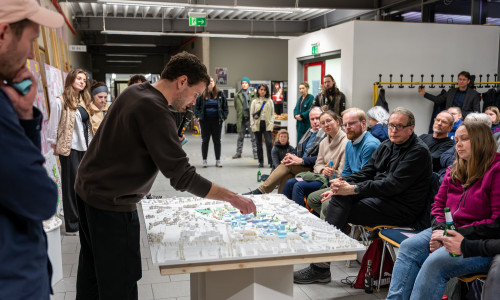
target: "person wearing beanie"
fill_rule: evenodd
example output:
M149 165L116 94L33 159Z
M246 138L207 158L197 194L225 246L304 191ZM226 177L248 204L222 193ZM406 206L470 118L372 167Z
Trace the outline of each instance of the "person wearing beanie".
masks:
M236 154L233 157L233 159L241 158L245 133L248 131L250 133L252 145L252 148L254 159L258 159L257 150L257 146L256 142L255 137L251 132L250 123L250 105L252 100L256 98L254 91L250 92L249 88L250 84L250 79L247 77L243 77L241 80L241 90L235 95L234 104L236 110L237 116L237 130L238 134Z
M44 166L45 160L41 152L41 133L43 114L33 105L37 92L37 82L26 65L27 59L34 59L33 43L39 35L40 24L52 28L60 28L65 20L59 13L41 7L37 0L2 0L0 7L0 67L0 142L3 146L0 158L0 180L3 184L0 196L0 299L29 299L50 300L52 269L47 250L47 241L42 222L55 214L58 197L57 186L48 175Z

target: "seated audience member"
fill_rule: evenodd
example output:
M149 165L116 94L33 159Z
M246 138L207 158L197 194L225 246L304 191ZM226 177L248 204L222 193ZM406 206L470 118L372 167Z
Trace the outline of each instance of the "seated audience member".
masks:
M105 115L106 115L110 105L111 104L107 103L108 89L104 82L98 82L94 80L91 89L91 101L90 108L93 112L93 115L90 117L93 134L95 135L98 128L102 122Z
M360 108L351 108L344 111L342 118L343 120L343 126L347 135L348 140L345 150L345 164L341 176L344 177L359 171L370 159L373 153L378 147L381 142L367 131L366 114ZM326 187L310 194L307 199L308 206L323 219L325 218L326 208L333 193L329 187Z
M462 124L462 113L460 108L458 107L450 107L447 111L453 116L454 120L454 122L453 127L448 135L453 141L454 139L455 133L457 128Z
M441 154L447 150L453 147L454 143L448 136L453 124L453 117L448 111L443 111L438 114L434 120L433 127L433 134L423 134L418 137L428 146L428 147L431 154L433 166L433 171L438 173L441 168L440 161Z
M415 119L413 113L406 108L398 107L391 114L389 120L389 139L381 144L375 151L367 164L359 171L343 178L334 179L331 183L331 188L334 196L330 199L325 220L343 231L348 223L371 226L382 225L407 226L412 225L425 210L432 171L431 158L427 147L414 133ZM320 263L312 264L307 268L294 272L294 282L304 284L317 282L324 283L331 281L329 263Z
M473 89L469 87L470 80L471 76L469 72L463 71L458 74L457 80L458 88L452 87L445 93L437 96L427 93L426 92L424 87L419 87L417 91L427 99L439 104L444 102L446 109L452 107L460 107L464 116L466 116L472 112L476 112L480 110L480 104L479 93Z
M486 108L484 112L490 117L492 124L491 129L493 133L499 132L500 130L500 112L497 106L490 106Z
M440 165L441 169L437 172L440 178L440 182L442 182L447 170L453 163L455 161L456 155L455 147L451 147L451 148L442 153L440 159ZM491 121L488 115L484 113L470 113L465 119L464 121L471 122L479 122L484 124L489 127L491 127Z
M313 107L310 111L309 118L312 127L307 131L299 142L297 146L292 152L287 154L280 164L258 188L246 194L262 194L271 193L278 184L278 193L281 193L286 181L299 173L307 171L311 171L316 161L319 149L320 142L325 138L326 134L320 127L320 123L319 118L321 114L321 108L317 107Z
M491 129L483 124L465 121L457 130L455 136L457 159L446 175L432 205L433 226L425 230L401 243L393 274L387 299L441 299L446 287L446 282L451 278L473 273L486 273L493 258L480 256L466 257L453 257L447 250L457 251L456 256L463 252L450 244L449 240L458 241L460 237L443 236L446 222L444 208L449 207L452 215L454 225L460 230L467 232L467 227L493 223L500 215L500 186L497 181L500 176L500 154L496 153L496 144L491 133ZM442 247L445 242L449 247Z
M367 111L368 121L370 129L369 130L371 134L382 142L389 138L387 125L389 117L389 113L381 106L374 106Z
M328 187L329 180L339 177L343 169L345 160L344 156L347 140L346 134L342 131L340 126L341 117L333 111L328 110L322 113L320 117L320 123L327 136L320 144L317 158L313 172L309 171L297 174L296 178L292 178L287 181L283 189L283 194L294 201L301 206L305 206L304 199L312 192L324 187Z
M278 131L277 135L277 139L272 149L271 153L272 157L273 165L272 171L279 166L279 165L284 158L286 154L291 152L294 148L289 144L289 135L287 130L286 129L282 129Z
M127 84L129 86L133 84L140 83L144 83L144 82L148 81L145 76L140 74L136 74L136 75L131 76Z

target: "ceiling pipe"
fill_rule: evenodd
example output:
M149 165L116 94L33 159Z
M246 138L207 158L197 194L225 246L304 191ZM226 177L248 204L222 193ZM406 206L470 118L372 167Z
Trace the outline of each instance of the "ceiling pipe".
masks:
M60 6L57 1L58 0L52 0L52 3L60 14L62 15L65 21L65 22L73 34L76 35L77 33L75 29L70 23L68 19L66 17Z

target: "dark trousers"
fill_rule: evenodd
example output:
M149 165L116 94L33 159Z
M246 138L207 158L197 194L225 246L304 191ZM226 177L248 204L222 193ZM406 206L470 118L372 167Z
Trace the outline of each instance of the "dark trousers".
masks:
M361 198L355 195L350 196L333 196L331 199L327 208L325 220L330 224L335 226L341 230L344 230L347 223L370 226L384 225L405 226L412 224L421 210L408 211L410 209L395 201L389 201L378 198Z
M71 149L69 156L65 156L59 155L61 167L61 178L63 207L64 213L65 228L66 232L78 232L78 213L76 197L74 186L77 173L78 167L86 151L79 151Z
M270 165L272 165L272 156L271 152L272 148L272 135L271 131L266 131L266 126L265 121L261 121L260 124L260 130L254 133L257 146L257 149L258 161L263 164L264 160L263 156L262 139L264 138L265 140L267 153L268 163Z
M114 212L97 209L87 204L77 196L78 206L80 213L80 241L81 245L77 277L77 300L97 299L106 300L110 299L131 300L138 299L137 281L142 277L140 246L140 228L137 210L132 212Z
M316 180L308 181L299 181L295 178L290 178L286 183L282 191L282 192L287 198L292 200L301 206L305 207L304 197L307 197L311 193L316 191L320 189L323 184L322 182Z
M211 137L214 144L214 148L216 160L220 160L221 152L221 133L222 121L218 120L200 120L201 133L202 141L202 154L203 160L207 159L210 137Z

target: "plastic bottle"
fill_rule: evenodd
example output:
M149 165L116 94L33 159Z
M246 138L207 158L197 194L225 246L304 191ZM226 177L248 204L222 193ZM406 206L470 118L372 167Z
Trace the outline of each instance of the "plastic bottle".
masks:
M261 182L262 181L261 176L262 175L260 169L259 169L257 173L257 182Z
M445 226L444 235L447 236L448 234L448 230L456 230L456 228L454 225L453 220L449 207L445 207L444 209L445 215L446 224ZM455 253L450 253L450 256L454 257L458 257L461 255L453 254Z
M369 293L369 294L373 293L373 286L374 280L372 272L372 260L368 260L367 271L366 269L364 285L365 285L365 293Z

